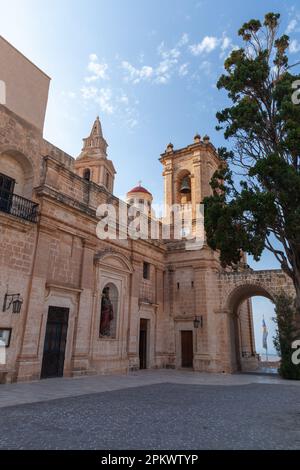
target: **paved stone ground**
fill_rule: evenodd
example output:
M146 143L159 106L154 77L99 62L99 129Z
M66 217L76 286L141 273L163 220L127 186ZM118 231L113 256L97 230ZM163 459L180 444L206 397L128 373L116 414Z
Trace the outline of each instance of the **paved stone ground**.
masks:
M14 391L13 402L17 400L16 393L18 389L20 403L31 398L32 403L9 406L2 401L0 412L0 449L208 449L300 449L300 393L299 382L282 381L277 378L254 376L228 376L171 371L148 371L128 376L93 377L77 379L61 379L60 395L64 393L64 398L53 399L58 380L50 380L28 384L14 384L0 387L0 397ZM46 389L48 389L48 398L40 399ZM92 389L91 393L85 394L88 388Z
M254 383L261 383L277 385L281 384L287 386L293 384L300 387L300 381L287 381L283 380L277 375L270 376L251 374L214 374L194 372L189 370L163 370L143 370L125 375L108 375L72 378L64 378L41 380L33 382L0 385L0 407L11 406L20 404L31 403L55 399L116 390L168 382L169 383L208 385L224 385L224 386L249 384Z

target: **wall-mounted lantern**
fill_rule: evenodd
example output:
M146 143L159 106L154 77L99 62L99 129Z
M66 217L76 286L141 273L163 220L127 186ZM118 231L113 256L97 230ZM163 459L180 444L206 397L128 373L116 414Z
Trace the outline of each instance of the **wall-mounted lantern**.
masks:
M6 293L4 299L3 308L3 312L7 311L12 305L12 313L16 314L20 313L23 302L23 300L20 294L10 294Z
M194 321L194 328L200 328L198 327L202 328L203 326L203 316L201 315L199 316L195 316Z

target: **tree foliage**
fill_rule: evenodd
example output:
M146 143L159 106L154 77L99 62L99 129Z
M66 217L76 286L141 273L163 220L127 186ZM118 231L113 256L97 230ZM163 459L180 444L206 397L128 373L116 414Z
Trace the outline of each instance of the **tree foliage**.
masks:
M268 13L265 17L263 24L258 20L252 20L244 24L239 32L245 47L232 51L224 64L225 72L219 79L217 87L226 91L232 105L217 113L218 128L223 130L225 138L232 143L231 151L224 147L218 150L222 164L211 180L213 192L212 196L205 198L205 226L209 247L220 251L220 258L223 266L235 266L241 259L243 251L252 254L255 260L259 260L264 249L271 251L285 272L293 281L296 290L298 307L300 308L300 104L293 103L292 98L294 91L293 85L300 75L292 75L293 64L289 65L288 55L289 37L285 35L278 36L280 14Z
M296 311L294 299L283 293L275 298L275 308L276 316L274 320L277 325L276 335L274 338L274 344L277 351L281 357L280 366L278 372L283 378L300 380L300 364L294 364L292 360L294 350L292 347L294 340L298 339L297 333L297 329L295 325Z

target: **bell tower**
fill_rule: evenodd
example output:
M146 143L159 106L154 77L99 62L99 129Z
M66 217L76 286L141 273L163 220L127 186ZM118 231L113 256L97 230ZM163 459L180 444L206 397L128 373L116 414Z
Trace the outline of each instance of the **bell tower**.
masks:
M106 188L109 192L113 193L114 179L116 172L112 161L107 158L107 149L108 145L103 136L101 124L99 117L97 117L94 123L89 137L83 139L84 144L81 152L75 163L75 172L80 176L87 180L95 183Z
M186 204L191 204L192 216L193 221L196 217L196 206L202 202L204 198L212 193L209 183L212 176L219 166L220 161L215 148L210 142L209 136L204 136L202 140L200 135L196 133L193 143L181 149L175 150L173 144L169 143L165 151L161 154L160 161L163 166L164 188L164 193L165 215L170 214L169 207L179 203L183 209Z

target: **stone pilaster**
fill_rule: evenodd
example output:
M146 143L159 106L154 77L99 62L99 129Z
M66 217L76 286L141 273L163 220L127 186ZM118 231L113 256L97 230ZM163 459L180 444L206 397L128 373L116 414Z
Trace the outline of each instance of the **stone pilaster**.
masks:
M82 250L81 275L80 285L81 291L79 296L78 311L75 324L76 324L73 348L72 361L72 373L75 375L79 375L88 371L90 366L89 364L90 358L90 346L92 342L92 330L94 311L94 288L94 263L95 245L84 239Z
M23 326L23 332L21 340L21 346L16 365L18 379L24 380L29 379L38 379L40 376L41 363L39 357L40 353L39 348L43 343L41 336L41 330L45 305L45 291L50 252L51 233L54 233L51 229L40 230L38 236L32 277L29 289L28 302L24 309Z

